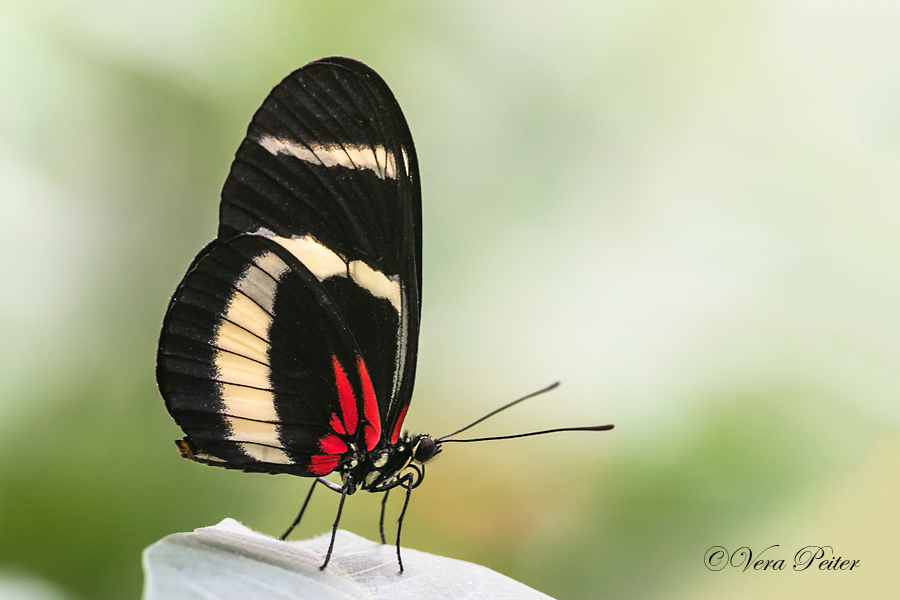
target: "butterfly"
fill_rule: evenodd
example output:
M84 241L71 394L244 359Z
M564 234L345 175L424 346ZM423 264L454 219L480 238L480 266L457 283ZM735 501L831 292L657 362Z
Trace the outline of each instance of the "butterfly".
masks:
M465 440L448 438L533 395L526 396L447 436L411 435L402 429L413 392L421 311L422 267L422 210L417 156L406 120L388 85L370 67L349 58L329 57L305 65L276 85L252 118L222 190L217 237L197 254L169 302L159 341L156 378L167 409L186 436L176 442L182 457L205 464L256 473L282 473L315 478L298 516L282 539L298 524L318 483L342 495L323 569L329 564L345 499L356 491L384 492L379 530L384 544L384 515L388 492L399 487L407 492L397 527L397 556L401 574L400 533L411 493L424 480L425 464L441 451L442 443ZM333 472L340 476L340 485L324 477Z

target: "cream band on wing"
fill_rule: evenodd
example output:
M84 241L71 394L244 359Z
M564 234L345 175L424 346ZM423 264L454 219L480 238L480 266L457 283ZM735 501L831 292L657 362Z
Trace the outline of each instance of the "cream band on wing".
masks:
M271 386L269 365L226 351L218 351L215 358L215 362L218 373L218 379L220 383L229 383L235 385L245 386L265 390L269 390ZM230 414L226 403L224 413Z
M265 421L278 422L278 417L274 404L274 395L271 391L227 383L219 383L219 395L222 401L228 408L229 416Z
M382 145L373 146L352 144L343 145L339 144L305 143L275 137L269 134L264 134L256 140L264 148L273 155L290 155L303 161L328 167L337 166L354 169L367 169L372 171L381 179L396 179L397 173L396 160L393 154L388 152ZM404 156L405 162L409 160Z
M243 274L236 287L255 302L268 313L272 313L278 281L289 268L277 255L271 252L267 252L254 259L253 265L248 267Z
M232 430L232 437L237 441L262 445L272 447L280 447L282 446L279 436L278 426L276 424L256 421L228 416L225 417Z
M398 313L401 311L401 293L399 281L396 278L392 279L380 272L373 269L362 261L357 260L349 263L348 270L352 280L358 285L376 297L389 300Z
M233 323L229 321L222 321L218 326L215 343L218 349L228 351L262 363L268 362L268 355L269 345L266 341Z
M239 445L242 451L257 461L278 464L295 464L281 449L253 443L241 443Z
M348 264L338 254L308 235L294 238L285 238L259 232L257 235L265 235L292 253L320 282L332 277L349 277L355 283L375 297L388 300L397 312L401 313L401 289L398 277L390 277L359 260L352 261Z
M309 235L295 238L275 237L271 238L286 249L304 265L320 282L333 276L347 276L347 265L341 257L331 250L317 241Z
M271 370L268 362L269 336L273 318L272 313L279 279L289 268L275 253L267 252L257 257L244 271L236 284L216 331L213 343L216 349L214 359L223 414L231 427L228 439L239 442L243 452L257 461L289 465L293 462L283 450L279 435L278 418L272 391Z

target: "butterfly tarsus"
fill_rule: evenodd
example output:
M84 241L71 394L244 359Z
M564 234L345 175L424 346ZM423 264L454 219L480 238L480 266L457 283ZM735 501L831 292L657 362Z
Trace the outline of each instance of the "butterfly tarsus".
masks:
M342 513L345 500L349 490L353 487L352 477L348 475L345 484L341 490L341 499L339 505L337 514L333 525L331 538L324 563L318 568L323 571L327 566L331 557L334 545L336 534ZM317 478L318 482L321 478Z
M410 499L414 480L412 473L403 478L406 481L399 484L406 489L406 494L404 503L398 521L398 525L396 543L397 555L399 567L399 574L403 574L404 570L401 555L401 551L400 542L402 525Z
M379 524L381 542L383 545L386 544L386 540L384 530L384 520L387 502L390 489L387 489L384 494L381 505L381 512Z

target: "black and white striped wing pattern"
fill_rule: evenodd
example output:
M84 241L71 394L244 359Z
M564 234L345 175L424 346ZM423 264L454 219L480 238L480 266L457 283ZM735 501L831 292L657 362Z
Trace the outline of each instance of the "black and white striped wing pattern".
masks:
M421 210L417 163L412 139L399 106L382 78L364 64L345 58L327 58L305 65L276 86L254 116L223 188L218 237L198 254L173 296L163 325L158 354L157 381L170 413L187 435L181 451L195 460L246 470L314 476L331 472L351 445L371 450L381 444L396 444L412 393L419 326L421 277Z

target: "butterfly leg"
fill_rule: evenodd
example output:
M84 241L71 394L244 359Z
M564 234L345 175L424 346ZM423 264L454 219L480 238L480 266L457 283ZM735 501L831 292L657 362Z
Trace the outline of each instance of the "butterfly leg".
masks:
M385 491L381 507L381 512L379 525L380 529L381 543L386 545L386 541L384 531L384 519L386 507L388 496L390 489Z
M400 542L402 525L409 502L413 486L414 478L412 473L411 473L404 477L400 485L406 489L406 497L398 521L398 526L396 542L397 554L399 569L401 575L404 571L401 555Z
M287 530L280 536L280 540L284 541L287 537L300 522L310 500L313 492L315 490L316 484L321 483L332 489L338 488L334 491L342 491L340 487L333 483L323 478L316 478L313 482L300 511L298 515Z
M335 538L342 512L345 500L348 493L348 490L352 488L352 481L349 475L348 475L344 486L341 491L342 493L337 514L333 525L331 539L324 563L318 568L323 571L327 566L330 560L334 546Z
M284 541L287 537L300 522L318 482L318 479L313 481L311 486L299 513L286 531L280 536L280 540Z

